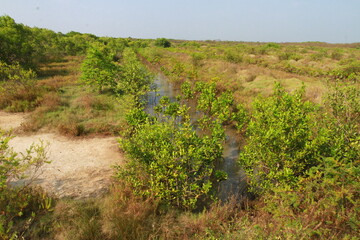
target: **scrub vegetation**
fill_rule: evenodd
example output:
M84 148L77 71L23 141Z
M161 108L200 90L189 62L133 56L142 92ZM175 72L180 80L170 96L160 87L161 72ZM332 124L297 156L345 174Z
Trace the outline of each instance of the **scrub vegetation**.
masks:
M118 137L119 146L126 156L126 163L114 167L114 178L107 194L95 198L79 199L59 199L33 186L16 187L10 184L12 180L21 178L30 169L36 169L46 162L46 144L29 146L28 154L17 154L8 145L13 133L0 130L0 239L356 239L360 238L359 200L360 186L360 91L360 44L329 44L316 42L298 43L260 43L201 41L184 41L163 39L128 39L101 37L75 32L64 34L16 23L8 16L1 16L0 21L0 110L11 112L30 112L30 117L21 130L27 132L49 129L71 137L90 137L96 135L113 135ZM216 184L228 178L227 172L215 169L216 162L222 158L226 136L225 129L236 130L240 140L238 164L246 172L247 192L240 200L234 197L225 202L218 201ZM152 116L144 111L146 93L151 91L154 78L159 72L181 89L181 93L174 101L167 96L161 98ZM195 111L199 117L193 120L190 113Z

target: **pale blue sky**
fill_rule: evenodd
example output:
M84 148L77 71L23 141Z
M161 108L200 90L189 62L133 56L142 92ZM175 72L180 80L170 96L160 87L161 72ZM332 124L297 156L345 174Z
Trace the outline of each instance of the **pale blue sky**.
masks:
M154 38L163 37L175 39L200 40L268 41L286 42L321 41L336 43L360 42L360 0L176 0L38 0L0 0L0 15L7 15L14 18L16 22L31 26L41 27L64 33L72 31L91 33L101 36L145 38Z

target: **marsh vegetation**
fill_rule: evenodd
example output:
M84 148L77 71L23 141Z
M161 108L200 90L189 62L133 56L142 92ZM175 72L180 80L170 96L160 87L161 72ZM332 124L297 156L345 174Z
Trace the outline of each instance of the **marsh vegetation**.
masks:
M77 199L63 198L32 185L13 187L11 181L46 163L46 145L33 145L25 155L15 153L8 144L13 133L6 131L0 131L0 238L7 239L324 239L356 239L360 237L359 201L360 143L359 123L360 105L360 44L292 43L255 43L108 38L74 32L63 34L44 29L32 28L16 23L9 16L2 16L0 21L0 109L7 112L29 112L29 117L16 134L51 131L69 138L91 139L101 136L114 136L118 138L119 148L125 155L125 161L113 167L113 178L107 192L97 196ZM224 145L231 136L226 133L230 129L236 135L238 147L237 166L246 172L246 176L239 175L247 184L240 198L233 192L229 192L226 201L220 201L217 186L230 175L216 166L224 159ZM160 96L151 114L146 111L146 94L152 91L157 96L156 90L152 89L154 78L160 73L178 90L179 96Z

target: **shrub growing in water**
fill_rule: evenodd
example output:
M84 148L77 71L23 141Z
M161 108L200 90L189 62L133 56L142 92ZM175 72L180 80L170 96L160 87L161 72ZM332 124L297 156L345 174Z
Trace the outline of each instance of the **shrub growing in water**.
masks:
M208 195L212 187L211 178L213 174L214 164L215 159L221 157L222 149L221 143L222 139L220 135L207 136L199 137L188 122L178 125L175 121L171 120L166 122L160 122L152 123L148 121L137 129L137 131L128 139L121 141L122 147L131 159L125 168L119 168L119 177L123 178L131 184L137 194L148 196L153 196L166 205L176 206L183 209L194 209L198 201Z
M117 92L122 92L133 95L138 98L139 96L143 94L148 90L153 79L153 75L140 63L135 54L133 50L129 48L126 48L123 54L122 71L118 79L114 83L114 90Z
M119 75L120 71L120 67L112 62L113 57L108 54L99 46L93 46L88 49L86 59L83 61L81 69L82 73L81 80L82 78L83 82L89 85L96 85L101 93L103 87L108 86L113 86L115 83L115 78Z

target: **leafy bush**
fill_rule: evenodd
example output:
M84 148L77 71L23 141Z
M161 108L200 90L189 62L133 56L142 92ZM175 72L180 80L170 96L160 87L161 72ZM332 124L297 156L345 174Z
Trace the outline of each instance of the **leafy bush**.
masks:
M198 136L190 124L186 122L180 125L171 120L167 122L157 122L155 123L147 122L137 129L137 131L128 139L121 141L122 147L131 159L125 168L119 168L118 176L131 184L137 194L148 196L152 196L159 200L162 204L175 206L185 209L194 209L197 205L198 201L206 197L209 193L212 187L211 178L214 167L214 161L221 156L222 151L221 140L216 136Z
M86 84L91 85L95 85L99 88L99 92L102 92L103 87L108 86L114 86L116 81L115 80L118 76L121 70L118 65L114 64L112 61L112 57L108 54L99 46L94 45L88 50L86 58L83 62L81 70L82 70L82 74L81 78Z
M313 103L302 101L304 90L299 91L292 95L288 93L277 83L274 92L274 96L266 99L258 99L254 104L254 111L248 127L248 142L240 156L240 163L245 169L248 175L250 183L254 191L271 191L272 188L281 185L295 187L300 177L306 175L306 171L319 163L321 154L326 150L325 143L329 140L325 135L320 132L313 132L316 127L316 123L311 117L316 109Z
M288 51L286 52L282 52L279 56L279 60L293 60L297 61L301 59L303 57L300 55L292 52L288 52Z
M314 61L319 61L328 56L328 54L326 50L325 49L321 49L321 50L310 55L310 59Z
M339 239L347 239L358 235L360 219L359 209L359 177L360 167L358 159L360 158L359 131L358 119L360 111L360 94L356 88L347 86L343 87L338 86L332 89L325 102L326 112L318 112L322 115L317 120L320 126L316 133L325 132L328 137L327 146L328 151L318 148L319 155L317 164L308 169L304 175L297 178L297 184L296 189L286 184L279 184L272 187L272 193L263 195L264 206L261 210L271 214L271 221L276 222L278 227L268 232L269 236L279 235L283 238L298 238L302 237L309 238L327 237ZM264 229L272 226L268 224ZM281 226L287 226L285 230Z
M200 53L193 53L191 54L192 62L193 66L196 67L200 67L202 64L201 63L204 58L205 58L204 54Z
M169 97L164 97L159 100L159 105L155 107L155 111L159 114L158 119L150 118L139 108L131 111L127 118L129 124L134 128L131 136L121 142L123 148L130 158L128 165L123 169L119 167L119 177L125 179L134 189L137 194L154 197L159 200L161 204L176 206L183 209L194 209L197 205L198 201L202 200L208 196L212 187L213 178L219 177L219 181L227 178L224 173L216 175L214 171L214 161L222 156L222 142L224 139L224 131L222 128L220 118L215 118L207 122L207 127L208 133L200 137L193 128L188 115L188 107L177 102L170 102ZM191 88L187 83L181 88L190 90Z
M163 56L163 54L160 48L144 48L146 49L142 49L141 52L142 56L146 58L147 60L148 61L153 64L158 64Z
M197 82L194 89L192 94L189 88L189 83L185 83L182 89L184 95L186 96L196 94L197 110L202 111L205 115L199 119L200 126L208 126L206 125L213 121L218 121L222 124L229 124L233 123L238 129L242 129L247 121L247 114L245 110L241 105L235 106L233 96L231 92L227 91L219 94L216 88L216 84L214 83Z
M331 53L331 58L334 60L341 60L341 59L343 55L340 51L335 51Z
M229 62L239 64L237 63L242 63L244 59L242 53L236 52L236 50L230 50L226 51L224 56L225 60Z
M325 105L328 111L329 116L324 120L326 120L324 124L331 132L332 143L331 146L332 151L331 156L338 160L356 163L356 159L359 159L360 147L359 141L360 137L360 127L359 123L360 113L360 90L353 86L348 86L336 86L329 92L326 98Z
M157 40L156 38L154 45L155 43L155 46L166 48L167 48L171 47L171 43L168 39L164 38L158 38Z
M33 60L32 58L33 48L30 43L32 39L30 28L20 24L15 23L14 19L8 16L1 16L0 19L0 61L4 61L8 64L13 64L17 62L24 66L29 67L33 67Z
M138 97L143 94L148 90L151 83L153 79L153 75L139 62L134 51L129 48L124 50L123 57L122 68L122 72L120 76L115 83L114 88L116 92L122 92L133 95Z
M331 75L337 77L335 78L343 79L351 81L356 82L360 79L360 61L355 61L348 64L349 65L342 66L338 68L331 71L330 74Z

